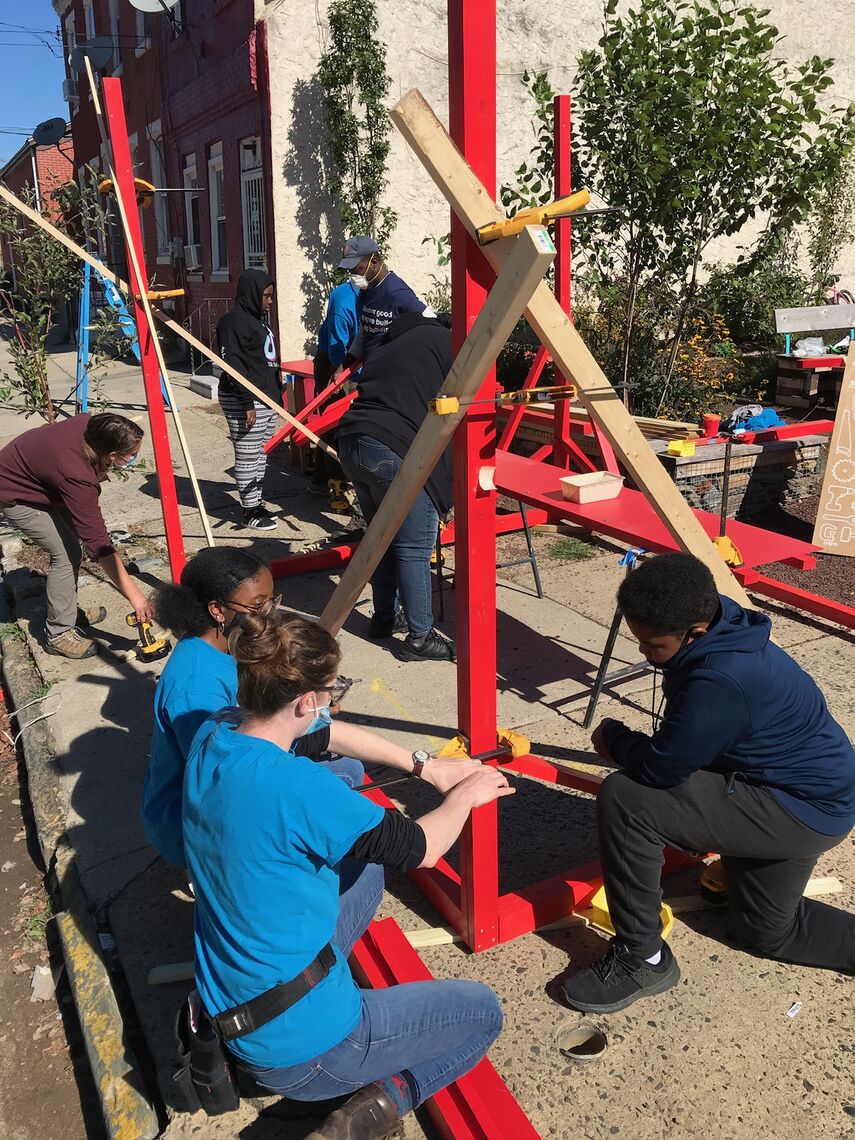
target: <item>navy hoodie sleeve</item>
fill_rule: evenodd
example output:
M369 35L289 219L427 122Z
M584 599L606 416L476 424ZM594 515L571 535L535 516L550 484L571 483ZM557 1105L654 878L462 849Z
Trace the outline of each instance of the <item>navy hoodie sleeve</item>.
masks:
M725 674L709 670L699 671L683 684L674 695L659 727L652 737L629 729L618 721L605 721L603 732L604 742L615 763L647 785L664 788L681 784L695 771L710 766L738 740L752 732L750 710L741 687Z

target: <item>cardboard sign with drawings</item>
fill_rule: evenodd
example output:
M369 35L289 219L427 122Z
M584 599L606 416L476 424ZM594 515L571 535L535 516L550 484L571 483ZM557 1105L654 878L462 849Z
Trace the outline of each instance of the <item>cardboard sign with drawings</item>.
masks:
M834 429L829 448L827 467L821 492L813 538L813 543L827 552L842 555L855 555L855 455L853 451L853 419L855 415L855 341L849 347Z

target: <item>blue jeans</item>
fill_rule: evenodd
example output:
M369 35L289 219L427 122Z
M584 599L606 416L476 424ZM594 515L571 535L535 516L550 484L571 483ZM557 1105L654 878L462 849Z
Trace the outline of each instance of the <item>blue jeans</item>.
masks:
M484 1056L502 1028L502 1009L493 990L480 983L454 980L410 983L379 990L362 990L362 1014L358 1023L340 1043L312 1061L288 1067L263 1069L242 1063L258 1083L278 1094L300 1101L324 1100L348 1094L374 1082L382 1086L402 1116L473 1068ZM383 893L383 868L347 859L341 864L340 913L332 941L346 956L372 920Z
M326 761L318 761L321 767L325 768L342 780L347 786L353 789L361 786L363 782L364 768L361 762L353 758L347 757L342 757L338 759Z
M395 614L395 598L399 594L411 635L416 638L424 637L433 626L433 615L430 561L436 543L438 527L438 512L427 492L422 490L400 527L390 547L384 555L371 578L375 617L381 622L393 623ZM365 519L370 523L404 461L385 445L367 435L349 435L339 438L339 459L347 476L353 484Z

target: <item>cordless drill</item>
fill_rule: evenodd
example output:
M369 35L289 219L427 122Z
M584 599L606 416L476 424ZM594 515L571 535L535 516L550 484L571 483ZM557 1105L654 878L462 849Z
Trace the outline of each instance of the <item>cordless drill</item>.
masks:
M127 615L126 621L129 627L136 628L140 643L136 650L136 655L139 660L147 663L165 658L171 650L171 641L167 638L155 638L152 632L151 623L146 620L141 622L137 618L135 612Z

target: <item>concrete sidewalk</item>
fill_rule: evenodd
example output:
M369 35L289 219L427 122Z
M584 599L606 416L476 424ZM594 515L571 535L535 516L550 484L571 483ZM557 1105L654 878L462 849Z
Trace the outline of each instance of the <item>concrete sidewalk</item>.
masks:
M851 1044L855 1037L851 981L829 974L758 960L735 945L726 913L703 911L679 923L671 940L684 972L679 988L603 1019L612 1046L599 1066L570 1067L553 1046L558 1026L577 1017L553 1000L554 983L569 964L582 965L603 950L599 937L579 928L524 937L476 957L453 945L425 950L422 957L436 976L476 978L493 984L503 1001L507 1026L490 1056L543 1137L704 1138L846 1136L855 1131ZM124 620L128 605L110 586L91 580L81 588L81 601L107 605L108 621L96 631L100 656L77 664L44 655L39 645L44 602L37 588L18 613L34 657L62 708L51 718L68 833L92 910L111 931L167 1105L174 1014L187 986L148 987L149 968L192 957L192 905L182 874L155 858L140 829L138 807L150 736L152 692L163 663L144 667L128 656L133 643ZM590 561L567 563L547 558L552 539L536 539L547 598L537 600L524 567L499 586L499 723L528 735L534 752L560 760L596 762L581 722L622 574L614 548L596 543ZM403 664L385 647L365 640L370 604L365 594L342 632L343 672L359 678L342 713L410 747L435 748L456 732L455 668L441 663ZM343 519L319 508L302 475L272 465L267 498L295 520L271 539L236 530L237 504L229 475L232 454L219 409L187 390L186 377L179 382L180 408L218 541L246 544L265 558L281 556L342 527ZM513 889L588 860L596 851L593 800L519 778L517 795L500 804L502 890ZM820 682L834 712L851 734L855 729L855 708L849 679L855 669L854 638L828 625L782 614L775 617L777 635ZM162 554L163 532L148 438L141 453L148 466L106 486L101 500L109 526L131 529L136 549ZM219 1120L174 1116L163 1135L175 1138L243 1137L255 1140L304 1137L310 1126L278 1119L272 1097ZM606 692L599 711L649 731L652 688L648 673ZM393 915L405 930L438 923L438 917L404 876L390 875L381 913ZM335 584L333 575L317 574L282 582L287 606L319 615ZM850 840L827 855L815 873L839 876L847 890L829 901L838 906L855 906L855 851ZM110 395L127 415L143 416L138 369L114 369L109 380ZM173 439L182 521L190 551L202 545L202 532ZM436 803L429 788L406 784L394 788L406 808L418 812ZM0 444L26 426L10 411L0 411ZM635 645L620 637L614 667L638 660ZM668 886L678 896L693 890L693 873ZM453 632L453 594L446 593L446 630ZM795 999L804 1005L794 1021L784 1015ZM421 1123L407 1121L407 1137L423 1135ZM166 570L154 566L149 582Z

